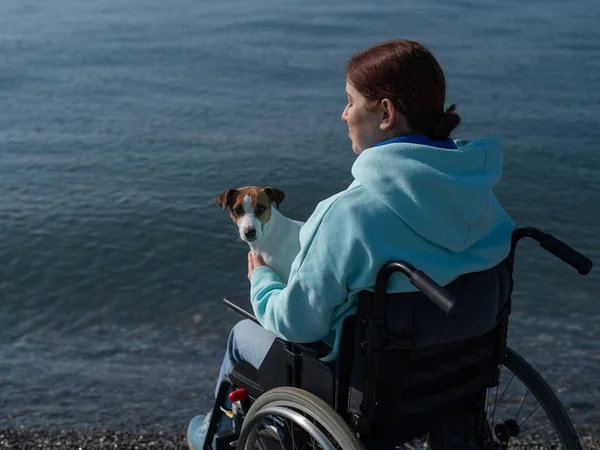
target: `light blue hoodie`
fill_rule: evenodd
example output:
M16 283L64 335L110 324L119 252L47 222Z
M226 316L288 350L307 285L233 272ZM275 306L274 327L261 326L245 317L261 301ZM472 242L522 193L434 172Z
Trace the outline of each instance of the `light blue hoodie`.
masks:
M435 143L422 136L415 136L409 139L395 139L366 150L359 155L351 170L356 180L345 190L321 202L301 230L300 237L301 250L293 262L288 285L283 284L274 271L264 266L254 270L251 277L251 299L255 315L264 328L289 341L304 343L324 340L334 349L323 361L332 361L337 355L343 319L356 312L358 292L365 289L373 291L378 270L390 260L406 260L444 286L462 274L492 268L508 255L514 224L491 191L501 177L503 163L501 143L497 138ZM403 274L393 274L387 292L409 292L417 290Z

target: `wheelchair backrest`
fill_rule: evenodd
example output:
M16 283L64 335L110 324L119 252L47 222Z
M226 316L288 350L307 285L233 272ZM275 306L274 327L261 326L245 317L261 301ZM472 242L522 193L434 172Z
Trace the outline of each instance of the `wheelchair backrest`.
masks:
M400 425L407 436L421 432L421 427L441 423L449 417L477 406L486 390L498 382L498 365L505 350L507 318L506 311L510 311L510 270L504 262L493 268L485 271L463 275L444 288L461 301L461 310L456 318L450 318L421 293L387 294L385 307L386 343L375 362L378 366L376 381L366 379L366 366L375 363L369 357L370 348L365 339L373 293L361 291L356 317L344 324L338 374L337 406L347 405L346 412L356 429L364 431L372 427L391 428L398 434ZM376 388L374 408L366 408L363 399L366 390L373 384Z
M387 294L385 315L388 338L400 337L411 342L413 347L420 347L458 341L482 334L494 328L498 320L498 313L508 299L509 293L509 275L506 263L502 263L488 270L462 275L444 288L461 302L461 312L454 318L450 318L439 308L420 292L397 294ZM368 294L364 297L365 307L371 302Z

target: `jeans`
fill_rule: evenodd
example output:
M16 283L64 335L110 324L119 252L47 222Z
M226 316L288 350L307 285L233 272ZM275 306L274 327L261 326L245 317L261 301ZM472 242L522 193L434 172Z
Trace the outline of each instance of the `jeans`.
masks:
M220 371L215 392L216 397L220 386L223 381L230 381L230 375L232 372L234 364L242 362L246 362L258 369L265 358L276 337L276 336L248 318L237 323L231 331L227 343L227 347Z
M235 363L246 362L258 369L265 358L272 344L276 338L275 334L270 333L250 319L246 319L237 323L231 331L228 339L227 346L218 378L215 393L215 398L223 381L231 382L230 377ZM202 448L210 419L210 414L204 418L204 422L198 431L194 440L195 446L192 448ZM222 414L217 428L217 432L227 429L231 427L231 420ZM227 396L225 402L222 406L227 409L231 409L231 403Z

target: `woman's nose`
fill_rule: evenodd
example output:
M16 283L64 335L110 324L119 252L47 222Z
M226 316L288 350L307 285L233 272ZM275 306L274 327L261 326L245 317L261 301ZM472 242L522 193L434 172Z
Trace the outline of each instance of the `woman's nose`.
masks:
M343 111L341 116L341 120L345 123L347 123L346 116L347 106L346 106Z

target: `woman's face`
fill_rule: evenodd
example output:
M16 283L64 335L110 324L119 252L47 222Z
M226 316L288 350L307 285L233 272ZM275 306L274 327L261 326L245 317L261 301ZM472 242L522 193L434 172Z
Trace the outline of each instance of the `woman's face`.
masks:
M341 120L347 124L349 128L349 134L352 144L352 149L354 153L359 154L366 149L374 146L378 143L383 141L389 138L389 131L382 129L383 120L385 115L380 105L375 105L358 92L348 80L346 83L346 93L348 98L348 102L341 116ZM371 103L372 108L367 111L367 107Z

